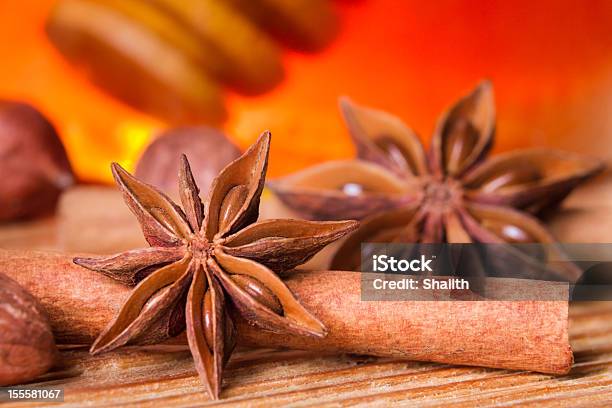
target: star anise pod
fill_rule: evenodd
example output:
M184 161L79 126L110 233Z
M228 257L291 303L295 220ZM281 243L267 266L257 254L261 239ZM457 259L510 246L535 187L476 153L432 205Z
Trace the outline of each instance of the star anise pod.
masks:
M202 204L187 159L183 154L179 175L180 197L182 209L157 189L138 180L116 164L112 164L112 172L128 206L139 220L145 237L151 247L99 258L74 258L75 263L130 285L137 285L116 317L91 346L91 353L105 352L127 344L153 344L180 334L186 328L188 341L198 373L213 398L218 398L221 386L222 370L235 345L235 330L229 308L234 307L249 323L270 331L322 337L326 335L326 327L303 307L274 271L287 270L305 262L326 245L355 229L356 221L326 222L275 219L257 222L260 198L264 185L271 136L266 131L245 154L227 166L213 182L206 204Z
M555 252L554 238L533 215L558 204L575 186L602 170L601 162L570 153L544 148L513 151L486 159L493 142L495 127L495 111L492 85L486 80L442 115L437 124L428 154L415 133L396 116L382 111L356 105L346 98L341 99L340 108L357 151L358 159L324 163L273 182L270 186L285 204L308 219L330 220L345 217L364 220L358 230L341 246L332 262L333 269L358 269L360 265L360 244L366 242L471 243L542 243L549 250ZM581 272L567 263L556 272L574 281ZM505 248L520 257L515 248Z

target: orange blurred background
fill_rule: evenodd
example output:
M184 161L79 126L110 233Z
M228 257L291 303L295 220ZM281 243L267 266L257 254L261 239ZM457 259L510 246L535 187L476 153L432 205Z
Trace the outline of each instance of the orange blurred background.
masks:
M427 143L439 113L482 78L491 78L495 86L498 115L496 151L522 146L549 145L612 159L612 1L434 1L361 0L335 2L343 25L338 39L322 53L307 55L287 51L284 57L287 73L284 82L270 93L255 98L228 94L229 119L224 128L238 144L245 148L264 129L272 130L273 140L270 174L278 176L324 160L351 157L353 151L337 110L337 96L348 95L358 102L391 111L402 117ZM0 97L21 99L31 102L49 116L59 129L77 173L84 181L109 182L108 162L116 160L131 168L149 139L167 124L129 108L92 85L69 65L46 39L42 26L54 0L38 0L29 2L0 1Z

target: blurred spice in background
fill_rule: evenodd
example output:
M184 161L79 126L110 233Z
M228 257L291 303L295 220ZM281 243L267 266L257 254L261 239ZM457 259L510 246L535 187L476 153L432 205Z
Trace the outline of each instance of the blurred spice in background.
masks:
M499 109L497 151L523 146L552 146L589 154L610 152L612 125L608 116L612 103L612 2L601 0L586 2L569 1L507 2L440 1L430 2L383 0L323 1L334 9L339 30L335 39L318 53L291 50L292 40L279 36L279 27L258 28L281 55L282 83L261 88L271 90L257 97L224 90L218 96L224 99L228 118L222 125L238 145L245 147L264 129L270 129L275 137L270 170L271 176L279 176L317 162L353 156L352 148L336 107L337 96L345 94L377 108L393 111L410 122L421 135L431 134L437 114L454 95L464 93L484 76L496 84L496 102ZM116 159L131 168L153 134L170 124L163 115L151 116L130 107L93 84L50 43L44 28L56 1L42 0L35 2L3 2L0 6L3 63L0 67L0 96L31 102L49 116L60 132L78 177L91 181L108 181L108 162ZM240 8L243 18L256 27L261 27L259 9L250 9L240 0L222 0L223 5ZM192 3L155 0L166 5ZM236 37L235 30L227 31L228 40ZM270 4L295 2L264 0ZM181 9L174 14L194 15ZM309 16L309 8L298 16ZM229 84L222 89L237 89ZM97 5L107 2L89 0ZM291 25L299 27L299 19Z
M242 94L260 94L276 86L282 78L280 51L273 38L279 38L297 49L316 51L328 43L334 36L337 25L335 15L328 0L262 0L258 1L218 0L59 0L47 19L46 30L53 44L95 83L135 108L175 123L220 123L226 116L221 87L226 86Z
M0 99L0 175L0 224L4 221L48 214L52 212L63 189L72 185L74 181L73 173L64 148L53 125L38 111L30 105Z

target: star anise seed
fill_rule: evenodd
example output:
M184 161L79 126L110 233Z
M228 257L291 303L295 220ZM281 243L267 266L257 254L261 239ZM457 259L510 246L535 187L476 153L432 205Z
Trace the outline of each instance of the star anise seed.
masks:
M579 184L599 172L603 167L600 161L565 152L549 149L529 149L500 154L486 160L493 143L495 124L495 110L492 85L486 81L440 116L428 154L416 134L397 117L389 113L356 105L347 98L341 98L340 108L357 151L357 159L329 162L304 170L269 184L284 203L307 219L330 220L345 217L364 220L359 228L338 250L332 262L333 269L360 269L360 247L363 242L469 243L542 243L550 251L549 256L562 256L555 246L553 237L537 219L528 213L537 214L556 205ZM581 273L572 263L565 263L552 273L574 281ZM547 275L549 271L542 271L531 259L522 259L525 263L525 276L532 277ZM503 246L505 255L524 258L524 254L515 247Z
M112 167L113 174L126 202L139 221L146 239L151 247L100 258L74 258L76 264L105 274L128 285L137 285L116 317L100 335L91 347L92 354L109 351L127 344L153 344L177 335L186 329L188 341L198 373L213 398L218 398L221 386L222 370L235 345L235 329L229 309L230 303L250 323L266 330L321 337L326 336L326 327L303 307L275 272L291 269L306 261L326 245L355 229L356 221L320 222L293 220L269 220L257 222L260 196L264 186L271 135L267 131L245 154L227 166L213 182L207 202L203 205L186 157L183 155L179 178L181 208L155 188L139 181L115 163Z

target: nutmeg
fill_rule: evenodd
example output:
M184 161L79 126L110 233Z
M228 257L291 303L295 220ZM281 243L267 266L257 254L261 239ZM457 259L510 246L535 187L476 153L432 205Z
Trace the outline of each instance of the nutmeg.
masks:
M0 221L4 221L35 216L53 211L61 191L73 183L74 177L64 148L53 125L37 110L29 105L19 102L0 100L0 175Z
M57 351L48 319L35 298L13 280L0 273L0 386L13 385L27 382L48 371L53 364L57 356Z
M136 177L160 189L173 198L178 198L178 174L181 154L185 154L189 160L196 183L200 186L201 194L206 195L213 180L220 171L228 164L240 156L240 151L223 133L213 128L200 126L201 127L183 127L170 129L163 133L148 146L138 161L135 172Z

